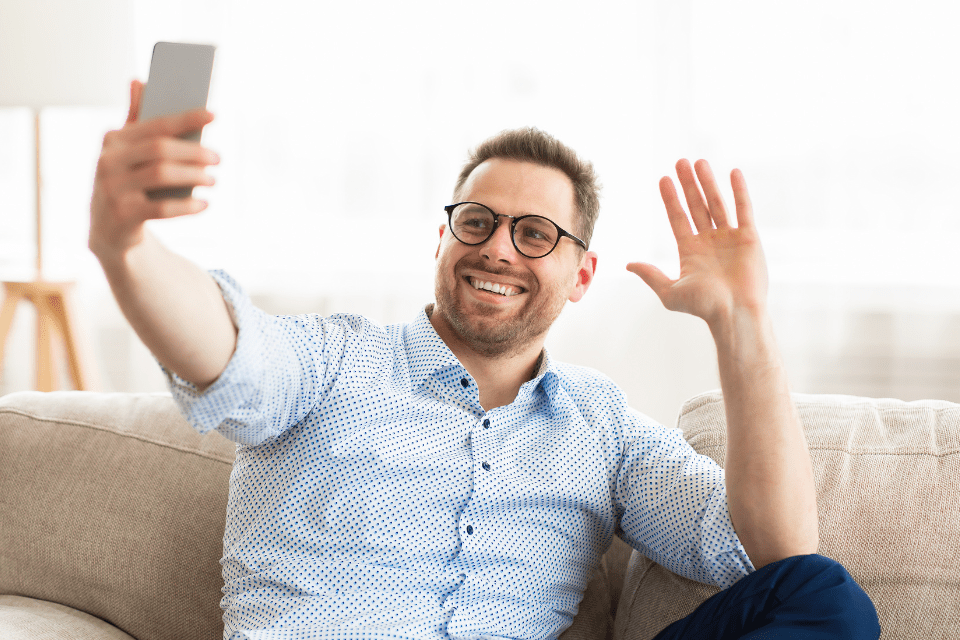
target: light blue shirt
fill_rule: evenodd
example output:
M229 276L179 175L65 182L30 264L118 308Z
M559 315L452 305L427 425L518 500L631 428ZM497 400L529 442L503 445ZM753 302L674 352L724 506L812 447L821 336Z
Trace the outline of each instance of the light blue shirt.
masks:
M512 404L484 412L475 382L436 333L424 311L412 323L383 327L357 315L273 317L255 308L229 275L214 272L239 329L236 351L223 374L205 392L169 373L172 393L190 422L201 432L216 429L239 444L231 478L223 557L225 638L555 638L572 622L584 589L616 532L636 549L678 574L725 588L754 570L729 521L723 471L711 459L696 454L676 429L668 429L630 408L620 388L596 371L555 362L545 353L537 376L523 385Z

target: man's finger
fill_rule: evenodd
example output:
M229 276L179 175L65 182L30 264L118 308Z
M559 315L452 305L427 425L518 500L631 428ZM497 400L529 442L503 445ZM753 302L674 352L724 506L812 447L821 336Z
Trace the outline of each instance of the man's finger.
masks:
M127 124L131 124L137 121L142 97L143 84L138 80L131 81L130 94L130 104L126 122Z
M747 188L746 182L744 177L739 169L734 169L731 173L731 184L734 196L738 225L740 227L754 226L754 221L752 205Z
M132 173L128 185L132 189L152 190L175 187L212 186L215 182L212 176L206 174L203 167L195 165L168 163L161 163L148 165Z
M151 162L168 161L186 164L205 165L219 164L219 156L212 151L203 147L196 142L167 137L144 140L124 149L121 160L125 166L134 167Z
M659 182L659 186L662 200L663 200L674 235L678 243L692 236L693 232L688 217L679 200L676 190L672 181L669 177L664 176Z
M731 227L723 198L713 173L707 161L701 159L696 162L694 166L698 178L704 194L706 198L710 217L717 228L729 228Z
M692 219L698 231L706 231L714 228L708 209L700 190L693 169L688 160L682 159L676 163L676 169Z
M206 125L210 123L214 118L213 114L203 109L199 109L173 115L159 117L137 123L129 130L129 140L132 141L161 136L178 137L201 130Z
M633 262L626 265L627 270L639 276L654 292L663 302L673 281L668 277L659 269L653 265L641 262Z
M192 198L170 198L156 201L148 206L148 218L172 218L195 214L207 208L208 204L206 201L190 197Z

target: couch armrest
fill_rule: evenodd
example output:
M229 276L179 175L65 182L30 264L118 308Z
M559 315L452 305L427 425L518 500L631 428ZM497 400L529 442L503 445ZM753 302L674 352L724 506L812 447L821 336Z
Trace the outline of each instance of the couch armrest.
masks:
M953 637L960 626L960 488L960 405L933 399L913 402L834 395L792 394L811 452L817 488L820 525L820 554L838 560L874 601L886 637L921 640ZM718 590L679 577L635 554L629 567L624 596L614 628L614 640L640 640L651 637ZM722 395L717 391L691 398L682 408L678 424L694 449L723 465L726 441L725 418Z
M86 392L23 393L0 397L0 594L14 594L65 605L101 618L140 640L222 636L220 560L230 472L236 447L216 433L200 436L183 419L167 394L102 394Z

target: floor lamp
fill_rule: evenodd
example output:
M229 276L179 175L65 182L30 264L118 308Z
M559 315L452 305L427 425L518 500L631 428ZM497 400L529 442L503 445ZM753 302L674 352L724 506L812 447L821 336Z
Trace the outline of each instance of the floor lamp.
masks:
M36 390L47 391L57 388L59 382L53 356L52 341L58 337L63 343L70 375L75 389L88 388L87 364L81 358L75 326L70 310L68 293L73 283L48 281L43 276L41 113L44 108L55 106L122 106L126 104L129 82L133 75L131 10L128 0L30 0L0 0L0 107L29 107L34 117L36 196L36 271L33 281L3 282L5 296L0 311L0 374L3 366L5 347L16 309L21 302L31 303L36 308Z

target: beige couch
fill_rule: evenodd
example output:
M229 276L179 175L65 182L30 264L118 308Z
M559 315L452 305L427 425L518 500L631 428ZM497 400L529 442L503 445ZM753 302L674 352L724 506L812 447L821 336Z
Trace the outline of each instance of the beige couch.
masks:
M233 445L215 433L201 437L182 420L169 397L163 394L23 393L0 397L0 639L99 638L107 639L218 638L223 634L219 607L221 542ZM841 561L875 601L885 638L960 639L960 405L934 401L908 403L837 396L796 396L817 473L821 524L821 553ZM716 590L675 576L635 553L632 558L619 540L607 555L565 639L584 638L647 639ZM712 392L686 402L679 423L689 441L698 450L722 462L724 445L722 399Z

